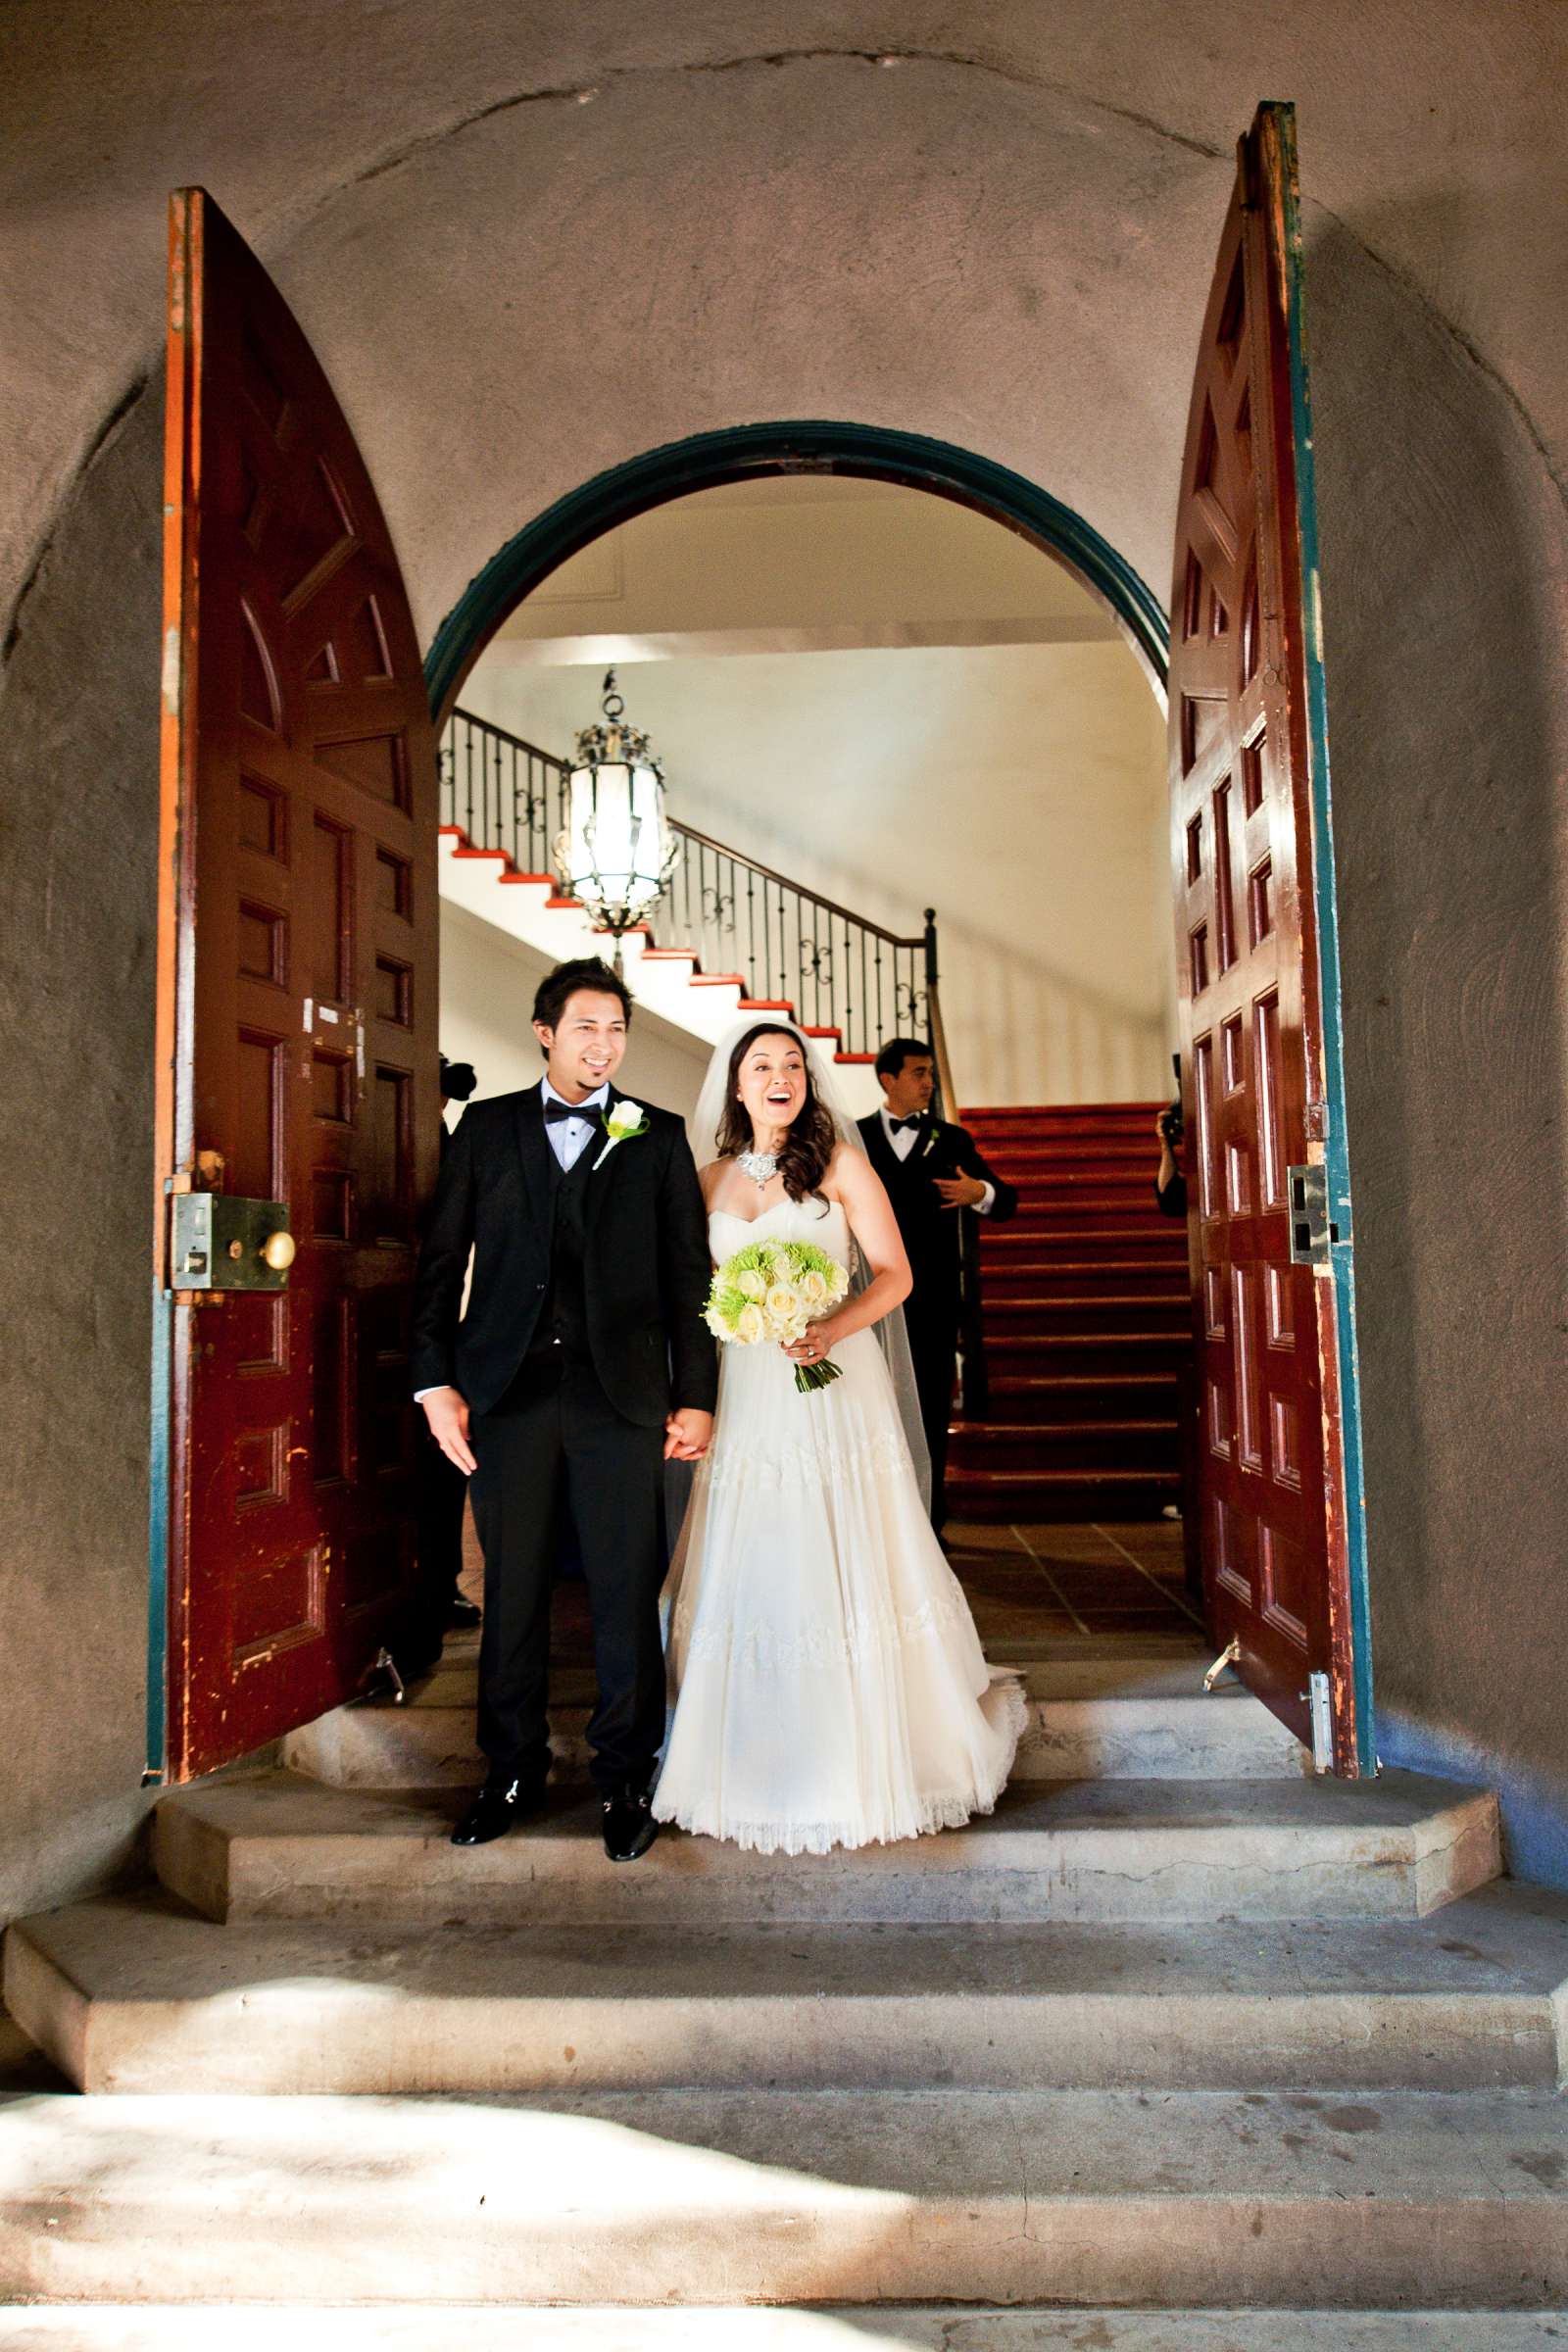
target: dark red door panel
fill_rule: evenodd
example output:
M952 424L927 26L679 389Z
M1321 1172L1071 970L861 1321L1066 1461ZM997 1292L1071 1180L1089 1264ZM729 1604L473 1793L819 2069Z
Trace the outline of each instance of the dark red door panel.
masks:
M428 1181L437 1124L435 748L414 624L389 534L352 434L303 334L258 260L203 191L172 198L166 487L162 887L159 990L159 1250L167 1250L167 1185L284 1202L298 1250L284 1294L180 1291L161 1305L169 1363L165 1525L168 1594L166 1770L176 1781L215 1767L324 1710L352 1691L378 1643L411 1567L410 1427L404 1323L416 1202Z
M1291 109L1265 106L1243 141L1200 346L1188 430L1173 576L1169 740L1179 974L1194 1200L1192 1277L1199 1382L1194 1520L1215 1638L1239 1642L1238 1671L1304 1741L1312 1739L1311 1677L1319 1674L1319 1741L1342 1772L1356 1768L1334 1289L1327 1266L1293 1262L1289 1171L1322 1161L1327 1128L1313 889L1313 841L1306 653L1300 511L1298 383L1304 366L1287 306L1301 299L1291 242L1296 203Z

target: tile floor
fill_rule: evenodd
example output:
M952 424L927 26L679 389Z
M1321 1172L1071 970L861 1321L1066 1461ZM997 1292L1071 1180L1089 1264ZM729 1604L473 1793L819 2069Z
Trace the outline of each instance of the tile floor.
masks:
M994 1655L1043 1655L1053 1642L1089 1636L1173 1637L1201 1642L1201 1618L1186 1587L1180 1522L1007 1525L951 1523L947 1532L948 1554L969 1599L982 1640ZM558 1664L586 1664L590 1649L585 1588L570 1578L556 1586L552 1608L552 1653ZM464 1587L479 1598L478 1559L469 1525Z
M1011 1525L950 1524L946 1539L952 1566L966 1590L982 1639L990 1644L1080 1635L1201 1635L1201 1617L1186 1588L1180 1521L1140 1523Z

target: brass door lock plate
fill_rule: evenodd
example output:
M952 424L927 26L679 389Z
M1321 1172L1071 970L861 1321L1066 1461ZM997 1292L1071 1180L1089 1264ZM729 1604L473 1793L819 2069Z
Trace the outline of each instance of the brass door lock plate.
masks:
M219 1291L280 1292L287 1288L288 1269L297 1251L285 1204L207 1192L175 1193L171 1198L172 1231L170 1285L175 1291Z

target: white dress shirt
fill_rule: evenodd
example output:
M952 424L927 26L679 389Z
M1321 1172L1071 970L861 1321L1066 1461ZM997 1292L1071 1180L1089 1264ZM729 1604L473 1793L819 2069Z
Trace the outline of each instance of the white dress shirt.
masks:
M569 1171L594 1134L598 1117L609 1105L610 1088L608 1081L580 1104L566 1106L582 1114L564 1121L544 1121L547 1141L564 1172ZM540 1080L540 1092L544 1101L566 1102L545 1077ZM417 1403L436 1391L433 1387L415 1392L414 1400Z
M594 1132L596 1120L610 1105L610 1087L608 1081L578 1105L564 1105L581 1114L564 1121L545 1122L546 1137L564 1172L570 1170ZM540 1080L540 1091L544 1102L566 1102L546 1077Z
M884 1103L879 1112L887 1142L894 1154L901 1162L906 1160L918 1141L918 1129L910 1126L898 1127L889 1108ZM984 1185L983 1198L975 1205L976 1213L982 1215L990 1214L996 1198L994 1185L987 1181Z

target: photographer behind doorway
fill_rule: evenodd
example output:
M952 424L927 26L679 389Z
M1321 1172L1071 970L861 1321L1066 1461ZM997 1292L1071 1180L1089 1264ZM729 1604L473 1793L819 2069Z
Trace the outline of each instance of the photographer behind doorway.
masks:
M1154 1181L1155 1201L1162 1214L1172 1218L1186 1218L1189 1206L1188 1185L1178 1163L1185 1140L1185 1131L1182 1105L1179 1095L1159 1113L1155 1123L1155 1135L1160 1147L1160 1157Z

